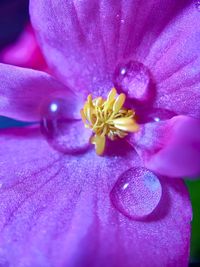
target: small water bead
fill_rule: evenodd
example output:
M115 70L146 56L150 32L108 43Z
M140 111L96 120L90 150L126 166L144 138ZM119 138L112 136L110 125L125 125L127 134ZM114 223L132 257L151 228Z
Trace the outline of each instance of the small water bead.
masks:
M120 20L120 23L123 24L125 23L125 20L121 18L121 15L119 14L117 14L116 17L117 20Z
M53 103L50 104L50 108L51 112L56 112L57 111L59 107L58 104L53 102Z
M142 63L135 61L130 61L126 64L123 64L118 66L114 74L113 81L116 88L121 90L125 92L129 98L145 101L149 96L150 75L148 69Z
M149 112L149 116L150 120L157 122L170 119L174 117L175 116L177 115L173 112L169 110L165 109L161 109L157 108L157 109L155 108L150 114Z
M153 118L155 122L159 122L161 119L159 117L155 117Z
M168 120L176 116L176 113L173 112L169 110L165 109L156 108L152 108L149 110L145 110L145 109L140 112L139 123L143 123L154 122L159 122L164 120Z
M73 118L69 104L65 99L53 99L45 104L42 111L41 118L41 131L49 143L57 150L64 153L75 153L83 151L87 148L89 144L89 140L91 133L85 129L81 119L73 119Z
M67 120L67 122L70 118L70 112L68 112L68 109L67 104L64 99L57 98L59 99L54 99L49 101L46 103L45 104L42 110L42 114L43 126L47 135L50 137L51 137L59 132L58 122L63 123Z
M150 171L144 168L138 167L140 168L134 168L130 169L121 175L115 185L111 193L111 200L116 209L120 211L124 215L130 218L135 219L141 219L151 214L155 210L159 203L161 199L162 193L162 187L160 182L157 176Z

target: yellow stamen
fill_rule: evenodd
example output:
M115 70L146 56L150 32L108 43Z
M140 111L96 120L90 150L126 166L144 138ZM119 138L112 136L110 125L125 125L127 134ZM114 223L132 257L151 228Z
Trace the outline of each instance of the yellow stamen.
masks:
M123 138L130 132L134 132L138 131L139 127L134 118L135 114L134 110L127 109L123 107L126 98L125 94L121 94L117 96L116 88L112 88L106 100L101 97L96 98L92 100L92 96L90 95L88 96L83 108L80 112L81 112L81 116L84 124L86 128L90 128L95 133L91 139L91 143L95 145L96 152L98 155L102 155L105 149L106 137L111 140L115 140L117 138Z
M114 126L119 129L125 131L130 132L134 132L138 131L139 127L138 124L134 123L133 124L133 119L128 117L124 117L126 118L120 118L113 120Z
M120 109L121 109L124 104L126 97L124 94L120 94L115 101L113 105L113 112L114 114L118 113Z
M91 139L91 143L95 145L95 149L97 154L100 155L102 155L104 151L105 147L105 143L106 139L105 136L94 135Z

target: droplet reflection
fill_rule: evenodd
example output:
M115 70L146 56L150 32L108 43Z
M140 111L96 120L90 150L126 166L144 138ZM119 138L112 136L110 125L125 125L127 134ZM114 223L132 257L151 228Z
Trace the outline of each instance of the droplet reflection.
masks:
M161 199L162 193L162 189L161 184L157 176L150 171L144 168L132 168L122 174L111 192L111 200L116 209L126 216L133 219L141 219L147 216L153 212L158 205Z
M144 109L140 111L140 116L138 120L138 122L144 124L142 123L155 122L159 122L164 120L168 120L172 118L177 115L175 113L169 110L165 109L156 108L155 108L148 109Z
M41 117L41 131L49 143L57 150L64 153L75 153L83 151L89 146L89 140L91 133L85 129L83 124L81 120L71 118L71 108L66 100L62 99L53 99L44 105Z
M130 61L126 64L123 64L118 66L114 74L113 79L114 84L117 89L119 89L127 94L129 98L135 99L143 101L147 99L149 95L149 90L148 92L150 81L150 75L148 69L142 63L135 61Z

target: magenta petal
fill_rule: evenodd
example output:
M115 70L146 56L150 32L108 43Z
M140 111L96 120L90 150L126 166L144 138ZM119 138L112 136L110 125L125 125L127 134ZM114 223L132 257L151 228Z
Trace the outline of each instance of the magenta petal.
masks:
M47 102L57 97L60 97L69 101L70 104L73 103L73 110L77 109L79 102L70 90L52 77L46 73L34 70L22 68L4 64L0 64L0 115L6 116L17 119L22 120L31 121L36 120L40 120L41 110L45 104ZM70 118L73 114L69 114Z
M47 66L45 62L37 42L32 28L31 25L27 25L22 33L16 42L11 44L1 51L0 56L0 62L2 62L8 64L16 65L18 66L32 68L40 70L47 70Z
M145 64L149 67L153 75L157 90L157 96L155 106L158 108L166 108L178 114L190 115L196 118L200 118L200 59L199 44L200 42L199 11L196 7L194 1L188 1L191 4L186 5L177 15L176 19L172 19L160 34L159 37L155 41L145 60ZM186 2L186 1L176 1L177 5Z
M137 0L110 1L100 0L72 1L60 0L55 3L51 0L44 1L30 0L30 11L33 25L39 37L40 43L47 61L57 74L75 90L87 92L92 92L99 95L106 93L113 86L112 82L112 77L118 64L126 63L130 60L138 61L144 64L152 74L155 79L155 84L159 83L159 88L162 86L160 83L165 79L172 75L176 82L170 82L171 87L182 88L182 83L184 84L184 93L189 85L190 89L193 79L199 77L199 68L200 64L196 61L198 55L197 50L199 42L199 14L193 2L185 0L179 1L170 0L166 1L160 0L155 1ZM168 103L160 99L166 91L169 95L169 84L167 80L163 88L158 94L157 104L159 108ZM181 104L174 96L174 102L169 107L177 111ZM195 96L199 95L196 86L192 97L190 98L197 104ZM195 113L192 108L189 112L189 107L185 112ZM177 100L180 105L175 105Z
M110 90L112 86L110 73L110 69L113 69L113 59L109 62L113 55L109 54L114 52L112 41L116 41L114 29L115 27L119 28L120 24L120 19L116 17L118 10L120 7L118 3L108 5L102 1L97 0L93 1L69 1L59 0L56 5L51 0L47 0L46 2L34 0L30 2L30 10L33 26L39 36L40 43L49 66L68 84L75 90L79 91L90 92L95 91L101 94ZM106 42L109 37L110 42L108 48ZM109 18L109 27L107 24ZM108 30L105 29L105 25Z
M160 122L148 123L141 127L140 131L136 134L131 136L129 140L136 148L138 152L142 158L146 167L154 171L163 175L175 177L192 176L200 175L200 120L198 120L184 116L176 116L169 120Z
M38 266L47 267L52 266L61 267L65 266L76 267L120 267L145 266L149 267L172 266L186 267L188 263L190 234L191 208L187 191L182 181L178 180L161 179L163 191L161 205L152 218L146 221L139 221L131 220L117 211L110 202L109 194L118 178L124 172L132 167L140 167L140 161L132 149L126 149L126 153L115 157L110 156L104 157L96 156L93 150L83 156L75 157L64 156L49 147L38 131L30 128L10 131L3 131L0 135L1 150L0 155L0 178L1 182L0 197L0 254L2 266Z

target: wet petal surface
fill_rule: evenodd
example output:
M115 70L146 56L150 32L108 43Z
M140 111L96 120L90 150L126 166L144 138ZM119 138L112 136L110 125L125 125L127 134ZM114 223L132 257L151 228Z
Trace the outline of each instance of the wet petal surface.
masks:
M186 116L176 116L171 119L164 121L149 123L140 126L140 131L134 135L129 135L129 141L137 150L143 161L145 166L155 172L164 175L174 177L182 177L186 176L190 177L199 175L200 171L200 121Z
M2 146L0 154L0 178L1 182L0 207L0 249L1 263L13 267L26 265L46 267L51 265L60 267L64 265L74 267L87 266L104 267L139 266L180 266L187 267L189 252L191 209L187 191L182 181L162 178L162 206L146 221L137 221L126 217L114 207L110 200L110 192L118 179L127 169L141 167L141 162L132 149L126 143L113 145L104 157L97 156L93 150L77 157L60 154L49 146L38 130L30 128L10 131L1 131L0 138Z
M71 108L71 110L68 109L68 117L73 118L74 111L78 109L81 102L81 96L77 97L71 90L58 81L53 77L44 72L3 64L0 63L0 84L1 82L0 91L0 115L9 117L20 120L31 121L40 121L41 116L41 112L46 103L51 100L57 98L61 98L66 100Z
M150 214L155 210L159 203L161 199L162 195L162 187L159 180L157 176L150 171L144 168L132 168L127 171L121 175L119 179L115 185L111 193L111 198L115 207L123 214L128 217L134 219L142 219Z

